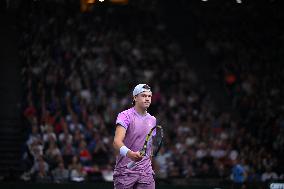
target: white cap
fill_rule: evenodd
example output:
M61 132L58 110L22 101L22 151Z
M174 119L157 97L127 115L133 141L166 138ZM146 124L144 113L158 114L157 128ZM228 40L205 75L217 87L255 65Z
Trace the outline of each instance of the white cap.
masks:
M151 91L150 87L146 84L140 84L136 85L136 86L133 91L133 96L135 96L143 92L151 92Z

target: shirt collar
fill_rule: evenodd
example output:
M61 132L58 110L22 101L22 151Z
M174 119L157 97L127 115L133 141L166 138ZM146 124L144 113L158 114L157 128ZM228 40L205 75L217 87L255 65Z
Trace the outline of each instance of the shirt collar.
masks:
M138 116L140 117L144 117L148 115L148 113L147 111L145 115L143 115L139 114L136 110L134 106L133 108L132 108L134 113Z

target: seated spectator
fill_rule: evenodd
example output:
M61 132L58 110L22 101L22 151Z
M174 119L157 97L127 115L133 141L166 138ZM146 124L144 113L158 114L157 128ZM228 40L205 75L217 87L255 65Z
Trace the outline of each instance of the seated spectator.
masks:
M94 132L91 139L90 140L88 146L88 150L91 152L93 152L96 147L97 142L99 139L99 133L98 132Z
M278 177L277 173L272 170L271 167L266 167L266 171L261 175L261 180L264 182L272 181L276 181L278 178Z
M98 165L105 165L109 162L109 158L107 154L108 154L108 149L105 143L104 142L103 140L102 142L101 136L97 141L95 148L93 151L92 155L93 159L93 162Z
M43 156L39 156L38 159L36 159L34 164L30 171L28 172L32 175L33 175L40 171L40 168L45 170L43 171L47 173L49 172L49 167L48 163L44 160Z
M57 137L55 133L53 131L53 127L50 125L45 125L47 126L43 126L45 127L41 129L44 130L41 132L45 133L43 135L43 140L45 144L51 141L55 141L55 142L57 141Z
M40 162L39 165L39 169L36 173L35 177L35 181L38 183L48 183L52 182L52 180L51 175L50 177L48 170L47 172L46 167L44 163L42 162Z
M72 120L70 124L69 125L69 129L71 133L75 133L76 130L80 130L82 132L84 131L84 127L83 126L78 120L78 116L74 113L72 115Z
M31 134L29 136L27 142L26 141L27 146L29 146L36 141L41 141L42 139L42 138L38 130L38 126L37 125L33 125L32 128Z
M92 157L90 153L86 147L87 146L85 141L83 140L82 139L79 145L78 152L80 160L80 161L82 164L83 165L90 165L92 158Z
M64 163L62 162L60 162L56 168L52 171L53 180L57 183L67 182L69 177L69 173L68 168L67 170L64 166Z
M164 179L168 177L168 159L170 156L170 154L166 152L164 147L162 147L159 152L158 156L154 159L154 166L156 171L156 175L159 179L160 178Z
M86 173L84 172L81 164L77 164L74 168L71 169L70 178L71 181L77 182L81 182L85 181L86 177Z
M70 172L71 170L76 168L78 164L79 165L80 163L79 159L77 155L74 155L72 158L71 162L70 163L69 165L68 163L68 168Z
M61 157L61 153L58 147L57 148L57 144L53 141L54 142L50 142L48 148L45 153L46 155L47 160L52 166L53 167L57 164L58 158Z
M69 143L70 144L71 142L72 144L73 136L69 133L68 128L64 128L62 133L59 134L59 141L62 146Z
M33 164L41 157L39 156L43 156L43 148L42 141L41 139L37 140L34 138L32 143L28 145L28 150L23 156L23 160L25 164L26 167L27 165L27 169L30 169Z
M69 165L67 164L71 163L73 157L76 153L76 151L74 147L73 148L72 143L68 143L66 144L62 147L61 152L63 159L65 163L65 165Z
M234 188L241 188L246 180L247 178L247 173L244 167L244 164L242 162L243 160L238 159L234 161L234 165L232 169L231 176L232 181L233 179Z
M105 181L112 182L113 180L113 170L112 166L108 165L103 169L102 168L101 174L102 172L102 176L104 180Z
M80 144L80 143L82 140L86 140L85 139L84 135L78 128L73 135L73 146L76 148L78 148Z

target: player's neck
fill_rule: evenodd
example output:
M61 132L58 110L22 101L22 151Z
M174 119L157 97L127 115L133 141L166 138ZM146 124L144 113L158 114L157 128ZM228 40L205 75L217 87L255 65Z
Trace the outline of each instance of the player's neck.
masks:
M141 108L137 106L134 106L134 108L139 115L144 116L147 114L147 109Z

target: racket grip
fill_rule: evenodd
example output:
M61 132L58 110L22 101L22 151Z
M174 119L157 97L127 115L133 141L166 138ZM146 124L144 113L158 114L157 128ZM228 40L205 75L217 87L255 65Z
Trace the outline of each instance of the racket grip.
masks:
M135 165L135 161L132 161L127 164L127 168L130 169L134 167Z

